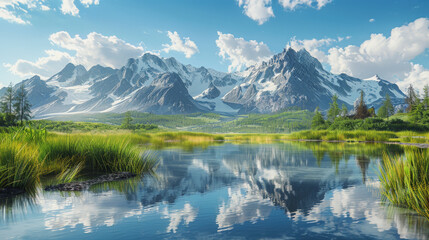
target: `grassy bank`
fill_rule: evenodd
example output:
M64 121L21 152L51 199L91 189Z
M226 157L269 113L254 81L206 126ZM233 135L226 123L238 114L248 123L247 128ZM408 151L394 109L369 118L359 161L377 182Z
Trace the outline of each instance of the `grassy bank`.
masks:
M74 180L78 176L82 174L121 172L125 171L139 174L152 169L156 163L155 159L150 155L142 151L126 137L120 137L113 135L105 135L77 134L73 135L57 134L49 134L44 130L14 128L16 129L10 129L0 134L0 188L16 188L28 191L34 190L40 183L41 177L48 176L55 176L58 182L69 182Z
M395 204L413 209L420 214L424 216L429 220L429 154L428 150L414 149L406 152L404 156L392 156L386 153L383 159L383 163L380 167L380 171L381 173L379 178L381 183L382 194L391 202Z

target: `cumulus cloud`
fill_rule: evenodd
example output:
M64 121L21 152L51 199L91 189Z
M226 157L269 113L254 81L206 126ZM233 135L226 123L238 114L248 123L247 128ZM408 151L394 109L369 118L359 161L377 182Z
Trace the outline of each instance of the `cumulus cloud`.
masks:
M242 38L236 38L231 34L225 34L218 32L219 37L216 41L216 44L219 49L219 56L231 62L228 69L231 72L235 70L240 71L243 67L247 67L251 66L268 59L272 54L270 50L267 45L262 42L258 42L254 40L247 41Z
M406 77L404 80L397 83L400 88L404 90L408 88L411 84L416 88L421 91L425 85L429 85L429 70L425 69L422 65L418 64L412 64L412 69L408 74L407 72Z
M68 14L74 16L78 16L79 14L79 10L75 4L74 1L76 0L62 0L61 10L63 14ZM99 0L80 0L81 4L88 8L91 5L99 5Z
M38 75L45 78L51 76L55 72L62 68L68 63L72 61L72 57L67 53L59 51L53 50L49 50L45 51L47 56L40 58L33 62L21 59L14 64L7 64L5 65L12 73L21 77L26 77L34 75Z
M296 49L306 48L310 53L321 61L330 64L332 73L345 73L352 76L365 79L377 74L384 79L397 83L403 91L411 84L415 84L417 88L421 88L427 81L428 71L421 65L412 63L413 59L422 54L429 48L429 19L425 18L420 18L408 24L395 28L391 30L390 36L385 36L382 34L372 34L369 39L365 41L360 45L349 45L345 47L331 47L327 54L321 49L335 42L343 41L343 38L333 39L325 39L297 40L293 38L288 45Z
M328 56L320 48L328 46L334 43L343 41L345 39L341 37L335 38L337 39L331 38L317 39L313 38L313 39L302 40L298 40L294 36L287 45L287 47L290 47L296 50L300 50L304 48L314 57L318 59L321 62L327 62L328 60ZM346 37L347 39L350 37Z
M8 21L13 23L22 24L30 24L30 20L24 19L31 16L30 12L35 10L46 11L50 11L52 8L45 4L46 0L0 0L0 18ZM60 9L63 14L68 14L74 16L79 16L79 10L75 4L75 0L62 0ZM91 5L98 5L100 0L80 0L80 2L83 6L88 7Z
M71 62L84 65L85 67L89 68L97 64L114 68L117 68L125 64L128 59L132 57L139 57L145 52L143 47L130 44L115 36L107 36L94 32L87 35L86 38L81 38L79 35L71 36L65 30L51 35L49 39L53 45L75 53L71 56L67 52L51 50L46 51L47 56L40 58L34 62L20 59L16 63L6 65L12 73L21 76L29 76L37 74L43 77L48 77L54 74L63 68L66 63Z
M74 0L62 0L61 11L64 14L69 14L73 16L77 16L79 14L79 10L76 6L74 2Z
M371 23L375 22L375 19L372 18L368 21Z
M314 7L318 9L320 9L332 1L333 0L279 0L279 2L284 8L289 10L293 10L300 6L301 5L305 5L310 7Z
M344 48L340 48L336 47L329 50L329 63L332 67L332 71L336 73L346 73L356 77L365 78L378 74L383 77L389 80L399 80L404 78L412 69L412 65L410 61L425 51L429 46L429 19L424 18L420 18L406 25L399 27L393 29L389 37L387 37L382 34L372 34L369 40L364 41L360 46L350 45Z
M187 37L181 39L178 33L176 32L171 32L169 30L167 34L171 41L171 44L164 44L163 47L164 47L163 51L167 53L170 51L174 51L181 52L185 54L186 58L190 58L193 55L199 52L197 45Z
M238 5L244 9L244 13L250 18L255 21L257 21L260 25L266 22L269 18L274 17L273 9L272 8L271 4L271 0L238 0Z
M81 2L85 7L89 7L91 5L99 5L99 0L81 0Z

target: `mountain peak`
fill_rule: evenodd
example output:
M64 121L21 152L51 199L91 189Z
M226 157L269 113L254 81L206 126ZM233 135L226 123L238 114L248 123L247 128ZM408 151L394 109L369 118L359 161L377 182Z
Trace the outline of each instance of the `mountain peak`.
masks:
M380 78L378 74L375 75L369 78L363 80L370 80L376 81L380 81L384 80Z

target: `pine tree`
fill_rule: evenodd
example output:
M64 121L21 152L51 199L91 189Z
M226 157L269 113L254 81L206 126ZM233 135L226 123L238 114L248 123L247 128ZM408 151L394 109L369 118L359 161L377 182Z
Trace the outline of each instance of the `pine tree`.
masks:
M356 110L356 112L354 118L357 119L364 119L370 116L370 113L369 113L366 105L364 101L364 93L361 89L360 99L359 100L359 104Z
M387 110L385 104L383 104L379 109L377 113L378 117L382 118L386 118L388 117Z
M0 105L1 110L4 114L4 120L6 125L9 126L14 125L15 123L15 117L13 113L13 106L14 98L12 84L11 82L10 84L6 89L6 91L1 100Z
M348 113L348 110L345 104L342 104L341 116L343 117L347 117Z
M332 98L332 102L328 111L328 115L327 116L329 121L333 122L337 117L340 113L340 109L337 102L338 98L338 97L335 93Z
M390 95L386 94L386 99L384 103L385 107L386 105L387 118L388 118L393 115L395 114L395 110L391 101Z
M128 110L125 114L125 116L122 122L121 127L121 128L126 129L132 129L132 125L131 123L133 120L131 114L130 110L129 112Z
M426 84L423 89L423 103L426 111L427 109L428 111L429 105L429 85Z
M21 83L20 87L17 89L15 94L13 108L14 106L14 110L17 120L19 120L21 125L23 125L25 119L26 122L27 121L32 118L31 117L31 105L28 100L27 96L27 92L24 87L24 83Z
M411 83L407 91L407 96L405 100L405 103L408 105L406 110L408 111L406 112L411 112L415 106L417 106L419 101L418 97Z
M325 121L321 113L320 112L318 106L315 111L315 114L312 120L312 129L319 129L325 125Z
M389 95L387 93L384 101L383 104L378 111L378 116L382 118L387 118L393 115L394 113L394 108L391 102L391 99Z

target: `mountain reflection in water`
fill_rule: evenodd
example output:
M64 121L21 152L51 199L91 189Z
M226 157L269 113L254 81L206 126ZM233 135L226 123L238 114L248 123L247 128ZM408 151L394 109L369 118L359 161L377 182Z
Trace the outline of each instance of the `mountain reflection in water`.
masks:
M155 176L146 176L140 179L96 185L90 191L79 193L39 192L33 198L21 196L2 200L2 220L0 224L0 235L9 238L45 238L54 237L78 239L91 235L91 238L149 238L287 238L349 238L369 239L413 238L426 239L429 235L429 223L409 210L392 207L383 203L378 193L377 170L383 150L393 154L403 154L401 146L375 144L281 143L261 145L236 145L228 144L187 152L169 149L159 151L160 163Z

